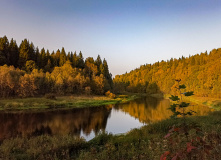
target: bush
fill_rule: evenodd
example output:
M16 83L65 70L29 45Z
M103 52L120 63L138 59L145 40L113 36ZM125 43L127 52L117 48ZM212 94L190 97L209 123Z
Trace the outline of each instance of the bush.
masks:
M47 94L45 94L45 98L48 99L56 100L56 98L55 94L51 93Z
M116 98L116 95L112 93L109 91L108 90L105 94L106 96L112 99Z

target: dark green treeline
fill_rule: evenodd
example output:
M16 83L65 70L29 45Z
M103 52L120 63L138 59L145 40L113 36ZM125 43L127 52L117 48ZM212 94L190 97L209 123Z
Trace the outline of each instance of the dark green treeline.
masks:
M159 93L174 94L176 85L175 84L175 79L181 79L183 83L187 86L187 90L193 91L197 96L208 97L217 97L221 98L221 48L217 49L213 49L210 53L204 52L206 53L197 54L193 56L186 57L182 57L178 59L172 59L165 61L157 62L153 64L148 64L140 66L140 68L134 70L129 73L124 74L115 76L114 80L115 92L122 92L126 91L133 92L139 92L152 94L153 93Z
M47 50L43 48L40 50L31 43L25 38L18 47L17 42L11 38L10 43L6 36L3 37L0 37L0 91L1 89L0 97L9 97L18 96L25 97L38 95L42 95L48 93L55 93L60 95L72 93L101 94L103 94L107 91L111 89L113 85L111 72L109 72L108 65L106 59L102 60L98 54L96 61L91 57L89 57L84 60L83 54L81 52L78 54L75 52L66 52L64 48L51 53Z

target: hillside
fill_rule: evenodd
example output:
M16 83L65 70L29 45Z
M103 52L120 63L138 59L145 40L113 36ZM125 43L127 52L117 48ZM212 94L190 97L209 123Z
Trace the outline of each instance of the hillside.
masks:
M214 49L208 54L207 52L187 57L182 57L178 59L172 59L165 61L157 62L151 65L151 64L142 65L137 69L133 70L129 73L124 74L115 76L114 80L115 92L125 92L123 91L132 92L147 93L151 94L156 93L174 94L175 90L175 79L181 79L183 84L187 85L187 90L193 90L195 95L205 97L214 97L221 98L221 48Z

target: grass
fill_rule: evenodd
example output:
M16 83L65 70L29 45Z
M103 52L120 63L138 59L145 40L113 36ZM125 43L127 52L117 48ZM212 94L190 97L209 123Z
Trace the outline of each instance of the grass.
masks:
M1 99L0 102L0 110L19 110L40 109L61 109L76 108L89 107L105 105L111 104L122 103L138 98L138 95L129 95L131 96L125 95L119 95L117 98L113 99L103 96L91 96L79 95L81 96L75 95L70 95L72 96L68 96L56 97L56 99L48 99L44 97L28 98L5 99Z
M189 101L199 105L204 105L210 107L208 108L212 108L216 110L221 110L221 99L219 98L203 97L193 96L189 96L191 97L183 97L184 99L184 101ZM165 98L169 98L170 96L169 94L165 94L164 97Z
M176 121L173 119L168 119L153 124L147 125L139 129L134 129L123 135L115 135L103 133L88 142L82 139L78 139L71 135L61 136L53 136L45 135L36 137L24 138L16 138L4 140L0 146L0 158L7 159L71 159L86 160L90 159L113 160L118 159L123 160L132 159L159 160L161 155L170 147L164 137L167 133L169 128L175 123L179 123L181 120ZM194 122L200 125L204 133L204 140L214 146L208 155L203 153L194 159L200 159L203 155L203 159L221 159L221 111L217 111L205 116L201 116L191 117L187 119L188 124Z

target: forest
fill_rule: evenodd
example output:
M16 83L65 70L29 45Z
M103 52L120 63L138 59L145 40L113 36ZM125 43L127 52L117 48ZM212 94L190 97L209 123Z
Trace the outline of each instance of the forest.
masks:
M102 95L113 87L112 77L108 67L107 61L99 56L94 61L93 57L87 57L85 60L81 51L78 55L76 52L66 52L63 46L61 50L59 50L50 52L43 48L40 51L38 47L35 47L33 43L26 39L23 39L19 47L14 39L8 40L7 36L0 37L0 97L27 97L36 96L54 93L57 95L72 94L93 94Z
M142 65L138 68L122 75L116 75L113 81L114 83L114 88L115 92L133 92L153 94L156 93L171 94L175 94L176 88L175 79L181 79L183 84L185 84L187 88L186 89L194 92L195 95L203 97L212 97L221 98L221 48L217 48L219 49L214 49L208 53L207 52L187 57L182 57L178 59L172 58L166 61L157 62L153 64L148 64Z
M76 52L66 52L64 47L60 50L50 52L43 48L41 50L28 40L24 39L19 46L14 39L9 40L5 35L4 37L0 37L0 88L1 90L0 97L28 97L42 95L49 93L56 93L57 95L72 94L94 94L101 95L110 90L116 93L122 93L126 92L154 94L155 93L174 94L176 89L175 79L181 79L184 84L186 84L187 90L193 90L195 95L203 97L212 97L221 98L221 48L214 49L208 53L207 52L187 57L182 57L178 59L172 58L166 61L157 62L153 64L148 64L142 65L138 68L122 75L118 75L113 79L108 67L107 61L99 56L94 60L93 57L87 57L85 60L81 51L78 55Z

